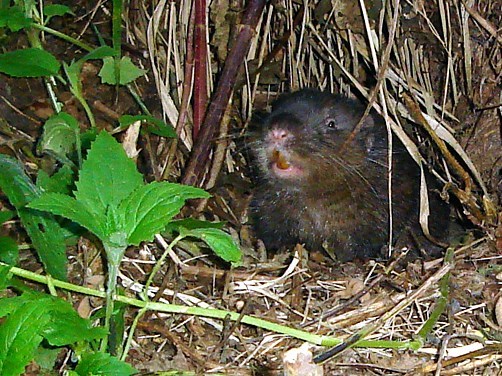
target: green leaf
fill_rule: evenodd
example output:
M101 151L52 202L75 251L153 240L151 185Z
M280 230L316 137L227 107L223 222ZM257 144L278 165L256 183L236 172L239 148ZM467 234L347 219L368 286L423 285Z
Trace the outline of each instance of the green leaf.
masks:
M58 223L51 215L24 208L27 203L41 194L40 189L34 185L25 173L21 164L15 159L5 155L0 154L0 188L8 198L11 203L17 210L20 218L47 272L58 279L66 280L66 251L64 243L64 233Z
M41 169L38 174L36 185L44 191L46 192L59 193L69 195L71 192L71 187L73 183L73 171L68 165L64 165L54 174L51 177Z
M68 7L64 5L58 4L51 4L49 5L45 5L43 9L44 15L49 18L55 16L62 16L66 14L75 15L72 10Z
M31 48L27 49L19 50L0 54L0 71L8 75L15 77L44 77L58 74L60 64L53 55L48 52L47 51L35 48Z
M120 81L120 85L125 85L133 81L146 73L146 71L135 66L129 57L123 56L119 62ZM115 74L115 63L113 58L109 57L104 58L104 63L102 68L99 73L103 83L113 85L117 85Z
M141 121L147 125L142 128L151 133L164 137L168 137L173 138L178 137L173 127L167 124L163 121L154 117L146 115L134 115L136 116L128 115L124 115L119 118L120 128L124 129L134 122Z
M66 162L69 160L68 155L76 151L76 147L80 144L79 140L80 130L77 120L71 115L64 112L61 112L51 117L45 122L42 136L38 144L38 150L44 152L48 152L56 157L59 161Z
M31 25L33 20L25 17L23 10L19 6L14 6L4 9L0 9L0 27L4 27L7 26L12 32L16 32L22 29Z
M132 366L106 353L95 353L91 354L84 354L81 360L75 370L80 376L96 375L119 376L124 376L131 375L137 372Z
M43 294L30 292L17 297L0 300L0 317L6 316L0 327L0 375L13 375L20 374L26 365L36 354L36 350L44 337L53 346L61 346L70 345L82 341L88 341L100 338L106 335L104 328L92 328L90 320L81 318L69 303L59 298Z
M139 186L143 185L143 177L137 170L133 161L129 159L121 145L111 136L105 132L101 132L93 143L84 162L81 170L79 174L79 180L76 184L77 188L75 195L78 201L82 202L85 206L99 217L106 216L107 208L109 206L117 207L119 203Z
M50 320L50 316L46 309L47 299L38 299L20 305L5 319L0 327L0 375L18 375L23 373L25 367L34 356L37 349L43 338L39 333Z
M120 204L119 212L122 216L124 225L123 227L128 235L128 244L138 245L142 241L152 240L154 235L163 230L175 215L179 213L180 209L184 206L186 200L197 198L206 198L210 196L208 193L201 189L183 185L165 182L154 182L145 186L141 186L136 190Z
M83 341L90 341L103 338L108 334L103 327L93 327L90 320L82 318L78 314L69 303L60 299L53 301L54 309L51 309L51 320L41 334L48 342L51 346L64 346Z
M78 61L84 61L98 59L102 59L106 57L112 57L116 54L115 53L114 49L108 46L102 46L97 48L90 52L86 55L80 60Z
M67 280L66 272L67 268L67 263L65 241L65 232L60 225L52 215L28 209L18 209L18 214L25 229L28 234L37 253L45 268L46 272L55 278L65 281Z
M25 295L8 298L4 298L0 300L0 318L8 315L15 311L18 308L24 304L28 301L27 296L29 294L25 294Z
M200 239L206 243L215 253L217 255L225 261L233 263L239 263L243 254L230 235L219 229L211 228L201 228L186 231L184 234Z
M75 96L79 97L83 97L82 88L82 83L80 77L81 70L84 62L84 60L80 60L69 65L65 62L63 62L63 67L69 82L69 86L71 91Z
M16 208L22 207L40 194L40 190L35 186L26 174L21 163L17 160L9 156L0 153L0 188L8 198L12 205Z
M10 267L2 265L0 265L0 291L4 290L9 284L12 277L12 275L10 272ZM2 317L1 314L0 317Z
M98 133L96 129L92 128L91 128L81 133L81 137L82 149L85 150L89 150L91 146L92 142L96 140Z
M19 256L19 250L17 244L15 240L9 237L0 236L0 261L13 266L17 264Z
M7 222L15 216L15 212L10 210L3 210L5 211L0 211L0 224Z
M31 201L28 207L34 209L45 211L57 215L61 216L79 224L80 225L96 235L102 240L107 238L108 234L105 228L106 220L106 216L99 213L91 212L86 204L71 197L66 195L55 193L46 193L41 196Z
M213 228L222 229L226 222L212 222L201 220L190 218L185 218L187 219L174 220L170 222L166 228L166 231L171 232L180 232L180 228L184 228L186 230L198 229L203 228Z
M39 347L35 355L34 360L41 368L42 372L40 374L46 375L50 375L56 364L57 358L62 349L58 348L53 349L49 348Z

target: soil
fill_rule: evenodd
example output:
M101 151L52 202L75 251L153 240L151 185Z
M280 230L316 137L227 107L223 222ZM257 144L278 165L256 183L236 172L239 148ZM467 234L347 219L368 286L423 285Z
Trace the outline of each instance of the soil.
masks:
M346 337L378 321L393 307L415 292L422 291L413 303L375 327L372 339L411 341L440 301L439 276L444 259L426 261L420 258L410 263L366 261L335 263L324 252L312 251L301 245L276 254L267 254L249 225L249 204L252 192L251 175L243 139L251 109L246 107L241 90L237 91L228 117L232 128L223 168L212 191L213 197L199 216L209 220L227 221L226 229L238 240L245 255L244 265L232 271L218 260L194 253L194 245L184 244L175 251L188 267L178 268L169 260L153 283L165 290L161 300L181 304L183 293L211 307L243 313L320 335ZM490 224L466 214L458 200L451 198L451 204L464 225L460 241L466 246L455 248L455 264L450 273L447 308L419 351L362 347L351 348L325 364L325 375L403 374L407 372L434 372L437 366L437 351L444 343L449 351L443 360L443 374L500 374L500 316L496 315L496 304L501 305L502 203L502 130L500 112L500 46L485 30L470 23L477 37L472 37L472 78L469 82L459 73L457 79L460 90L448 122L454 128L456 137L478 169L493 202L496 220ZM303 341L248 325L184 315L167 315L151 312L142 317L127 361L144 373L173 369L199 372L220 371L232 375L278 375L283 373L282 357L286 350L300 346ZM42 79L10 78L0 73L0 152L20 159L34 178L39 169L52 173L59 166L51 156L38 154L36 148L43 124L54 112ZM131 1L125 15L124 52L138 64L148 68L148 73L133 84L153 116L162 117L162 104L147 54L145 19L154 9L141 7L142 2ZM81 76L84 95L97 119L98 128L113 131L121 114L140 114L139 107L126 89L102 84L97 74L101 64L94 60L86 63ZM175 182L181 175L190 143L183 138L175 148L171 141L149 134L140 136L138 166L148 182L165 178ZM99 288L104 284L104 268L99 245L92 239L82 238L77 245L68 249L69 264L68 277L72 283ZM97 44L97 37L87 22L97 25L105 40L110 41L109 15L92 2L82 0L70 5L77 11L75 16L56 17L50 27L73 36L80 34L87 43ZM408 8L406 32L423 47L433 77L431 91L436 103L442 103L447 58L434 52L443 49L413 10ZM129 249L121 266L121 282L126 294L135 296L126 279L144 284L152 267L151 261L159 258L163 251L157 243ZM261 110L279 93L288 89L282 80L290 74L281 70L282 51L263 72L262 84L256 94L254 110ZM83 131L89 127L83 107L63 85L58 85L58 98L64 105L64 110L77 118ZM83 53L60 39L47 35L43 46L59 59L67 62ZM99 299L73 293L72 302L80 314L87 317L103 302ZM495 25L500 25L501 16L490 1L481 1L477 9L483 17ZM19 244L30 242L18 222L9 222L0 232L17 240ZM30 249L21 250L20 267L39 272L43 269ZM356 14L345 6L335 16L333 30L344 29ZM471 349L483 349L488 353L477 367L464 369L459 356L468 352L468 362L475 362ZM13 34L2 37L4 51L28 47L28 41ZM315 8L315 22L324 23L328 16L323 7L329 2L321 0ZM277 31L286 27L286 8L277 5ZM182 83L172 77L174 104L180 106L178 92ZM372 81L366 68L359 65L361 85ZM428 4L433 24L440 28L437 9ZM131 307L126 314L126 329L132 323L137 311ZM65 349L59 364L60 369L71 369ZM12 207L0 191L0 210ZM363 39L364 24L358 24L355 42ZM490 340L484 344L479 340L480 332L489 333ZM38 374L37 364L33 363L25 374ZM482 190L476 185L473 193L481 198ZM317 355L327 347L314 347L312 351ZM220 36L216 40L223 44L230 39ZM321 60L325 54L321 50L315 59ZM217 21L211 17L212 28L218 27ZM57 291L60 296L67 297L67 292ZM170 170L163 172L169 159ZM461 40L456 29L454 38Z

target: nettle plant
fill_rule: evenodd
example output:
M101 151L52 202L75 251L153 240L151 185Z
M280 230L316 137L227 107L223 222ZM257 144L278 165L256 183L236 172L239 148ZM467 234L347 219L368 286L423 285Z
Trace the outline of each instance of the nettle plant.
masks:
M49 250L64 248L65 235L71 238L70 224L77 224L95 235L102 243L106 255L108 270L104 328L92 328L90 321L79 318L71 305L57 298L30 291L18 297L0 300L0 317L7 316L7 321L0 325L0 374L19 374L26 363L32 359L35 351L44 338L52 345L63 346L83 340L90 341L101 340L99 347L102 353L109 351L114 354L120 346L109 347L111 317L114 313L114 298L116 293L118 269L127 246L136 246L145 241L152 241L156 234L165 230L178 235L170 242L170 251L181 239L194 238L202 240L222 259L234 265L239 263L241 253L230 235L221 230L221 226L197 220L173 220L189 199L206 198L210 195L201 189L168 182L154 182L145 184L133 161L128 157L120 144L110 135L103 131L96 136L80 169L73 193L69 187L73 185L71 169L64 167L51 177L41 171L36 185L32 183L17 160L5 155L0 155L0 186L17 210L22 223L40 246L37 250L46 268L65 279L66 269L65 254L55 253ZM15 246L12 241L2 237L2 244L9 246L6 252L0 250L0 261L16 264ZM82 361L91 355L100 358L94 363L103 367L119 359L84 351ZM167 250L153 270L141 297L147 301L147 290L153 278L167 255ZM9 268L5 267L0 270L0 288L5 289ZM60 333L64 328L70 328L63 340L53 341L54 331ZM13 212L1 212L3 220L11 219ZM26 311L37 315L26 322ZM11 326L21 328L16 333ZM60 326L71 319L71 324ZM120 361L120 367L129 366ZM69 340L73 334L74 342Z
M113 310L113 297L115 293L118 269L126 248L131 245L137 246L144 241L152 241L155 234L161 232L169 225L180 234L175 241L188 237L198 238L206 242L225 261L236 263L240 260L240 252L233 242L230 236L220 229L207 227L188 229L182 226L184 222L175 222L173 219L189 199L208 198L209 194L201 189L168 182L154 182L145 184L133 161L129 159L120 144L106 132L101 132L93 143L79 173L74 196L51 192L45 193L28 204L29 208L45 211L68 219L80 225L98 237L102 242L106 255L108 266L105 329L109 329L109 323ZM105 340L101 348L107 348Z
M14 158L0 154L0 188L15 210L0 212L0 224L11 220L17 216L48 276L46 282L42 276L17 268L20 248L15 240L4 236L0 236L0 291L20 291L20 296L0 299L0 374L19 375L26 365L40 353L71 345L79 360L75 372L79 374L112 374L125 375L133 372L133 368L107 353L118 354L123 361L128 349L120 353L123 331L111 330L111 321L119 323L125 307L113 310L118 269L127 246L138 246L143 241L151 241L156 233L167 229L177 235L169 246L169 251L183 238L197 238L203 240L223 259L231 263L237 263L241 253L229 235L221 230L221 225L193 220L173 220L188 199L207 198L209 194L200 189L166 182L145 184L133 161L128 158L119 143L105 132L98 133L94 116L87 102L80 76L84 62L103 60L99 76L103 84L126 87L143 111L140 115L123 115L119 120L121 130L136 122L142 123L142 131L164 137L177 137L172 126L152 117L130 83L146 73L121 52L122 0L112 0L112 46L107 46L99 34L100 46L94 47L49 27L52 17L74 15L68 6L15 0L0 3L0 33L25 33L29 47L0 53L0 72L12 77L39 78L44 79L56 114L47 120L37 146L38 155L48 155L58 162L59 170L50 176L40 169L35 183L26 173L23 164ZM91 321L79 317L70 304L53 296L37 293L22 284L13 275L48 284L52 295L57 295L50 283L77 292L92 294L96 293L67 283L67 264L66 249L83 234L82 227L98 237L105 251L108 267L104 328L93 328ZM41 31L76 46L87 54L71 62L62 61L44 49ZM78 120L63 111L55 90L56 85L66 86L85 110L90 128L83 132ZM147 290L166 257L167 250L156 264L141 296L144 302L148 300Z

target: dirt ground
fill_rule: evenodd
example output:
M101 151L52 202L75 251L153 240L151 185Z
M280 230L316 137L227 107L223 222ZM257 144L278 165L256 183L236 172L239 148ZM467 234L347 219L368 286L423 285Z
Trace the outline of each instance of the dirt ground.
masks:
M465 2L461 1L401 2L399 8L389 5L384 19L380 1L366 1L368 25L357 2L320 0L312 2L276 1L267 4L244 65L240 68L231 103L220 126L203 185L214 196L204 205L192 205L184 214L215 221L226 221L226 229L238 241L244 253L244 265L232 270L196 244L183 243L175 250L183 265L168 260L154 281L158 301L216 308L243 313L319 335L346 339L356 333L366 333L366 339L408 344L418 339L438 305L446 305L418 350L400 348L359 346L348 348L324 363L324 375L398 375L402 374L481 375L502 375L502 89L501 1ZM380 81L385 97L375 96L378 104L384 97L393 117L407 123L410 130L417 129L417 122L405 117L400 106L405 103L401 93L411 91L427 115L447 128L466 155L452 152L474 186L470 192L465 189L465 181L454 169L445 170L444 155L427 139L419 146L440 176L466 195L449 190L451 208L458 225L452 260L420 258L404 262L399 250L391 260L358 260L346 263L333 262L323 250L308 250L301 246L276 253L267 252L254 236L248 213L255 178L249 166L245 137L253 111L264 110L278 94L307 86L363 98L379 81L371 50L373 43L382 45L375 57L386 69ZM180 114L187 110L187 120L177 124L178 142L147 133L138 138L138 166L147 181L164 180L181 181L193 146L193 99L183 108L182 97L186 90L187 36L190 29L190 2L127 1L123 18L123 53L148 72L133 83L144 104L154 116L171 121L166 95ZM192 316L150 312L141 317L127 361L143 373L174 370L235 375L284 375L284 354L305 341L249 325ZM34 177L39 169L53 172L58 166L53 158L35 152L44 121L54 113L43 80L15 78L0 74L0 152L19 158ZM208 86L210 98L220 83L223 66L239 30L238 23L247 3L215 0L208 7ZM115 130L119 115L140 113L141 109L126 88L102 84L98 75L100 60L86 62L81 77L84 95L95 115L99 129ZM76 16L55 17L49 27L97 46L96 26L106 42L110 42L110 2L80 1L69 4ZM68 253L70 265L68 272L70 282L100 289L104 283L104 266L99 249L93 241L84 237ZM129 248L121 267L120 282L125 294L135 297L164 248L158 242ZM66 111L78 119L83 130L89 127L84 110L64 84L58 83L58 98ZM43 47L67 63L83 52L46 32ZM103 301L86 296L73 295L74 305L82 316L90 315ZM27 38L17 35L4 35L2 45L5 51L27 47ZM41 266L29 250L23 250L20 267L38 272ZM390 40L393 12L397 11L396 32L387 62L383 53ZM29 241L20 226L2 230L22 243ZM127 329L138 311L129 307L126 316ZM310 351L319 356L328 348L311 345ZM292 366L289 375L310 374ZM476 217L468 200L483 214ZM9 206L2 194L0 208ZM369 44L368 27L375 33ZM117 138L122 141L125 132L117 132Z

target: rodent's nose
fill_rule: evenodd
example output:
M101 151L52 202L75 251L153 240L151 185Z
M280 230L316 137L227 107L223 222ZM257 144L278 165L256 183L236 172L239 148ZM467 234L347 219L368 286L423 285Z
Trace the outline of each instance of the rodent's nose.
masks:
M270 131L270 136L272 140L277 141L285 140L289 136L289 132L287 130L280 128L275 128Z

